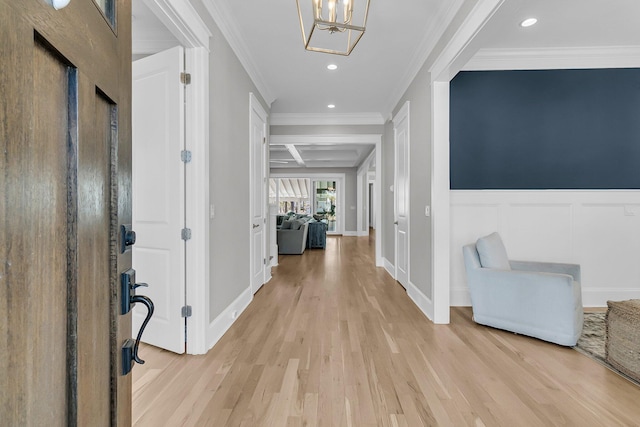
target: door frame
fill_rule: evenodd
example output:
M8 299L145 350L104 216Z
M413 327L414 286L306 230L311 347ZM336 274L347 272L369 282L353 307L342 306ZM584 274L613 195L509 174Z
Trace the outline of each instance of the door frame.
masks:
M188 184L186 190L186 225L193 230L192 238L189 242L189 252L185 268L188 273L186 287L188 305L192 306L192 316L188 319L187 354L205 354L207 350L206 337L209 315L209 286L210 280L209 257L209 173L209 40L211 33L188 0L142 0L145 4L177 39L185 49L186 69L192 75L191 82L186 88L185 143L186 149L192 152L192 160L187 167L186 176Z
M393 186L394 194L394 222L397 221L397 198L396 194L397 190L397 145L397 123L406 119L407 123L407 143L408 159L410 158L410 102L406 101L396 115L392 118L394 135L394 182ZM407 283L402 285L405 289L409 288L410 278L410 263L411 259L410 252L411 229L410 210L411 201L410 192L411 185L410 180L410 167L411 163L409 159L406 166L407 193L406 191L407 203L407 210L406 214L407 228L407 237L406 241L407 247L406 253L407 261ZM398 237L397 225L394 225L394 249L395 253L394 268L394 279L397 280L398 274Z
M263 133L265 140L261 146L261 156L263 172L261 189L250 188L250 199L249 203L250 209L250 216L253 215L254 203L253 197L254 191L260 191L263 216L263 235L261 252L263 259L267 260L268 248L268 224L266 220L269 211L267 202L268 198L268 161L266 152L268 135L268 115L261 103L251 91L249 94L249 157L250 155L249 168L250 186L253 186L253 175L255 172L251 168L254 153L252 137L253 129L253 111L259 116L263 123ZM266 278L271 276L270 271L271 267L270 263L265 262L263 266L262 283L254 289L253 276L254 246L252 221L250 217L249 225L250 253L250 286L252 295L256 293L266 282ZM269 273L266 272L269 268Z
M309 145L360 144L371 144L375 145L375 151L376 173L374 190L375 192L375 209L377 218L382 218L382 175L381 171L382 159L382 134L301 134L299 135L274 135L270 136L270 145L284 145L288 144ZM380 234L376 234L375 245L375 262L377 267L384 267L384 258L382 255L382 228L380 228ZM270 174L271 177L306 177L311 174L293 174L283 173L281 174ZM358 193L362 190L358 184ZM360 193L359 200L363 199ZM357 207L362 210L362 205ZM358 173L355 178L358 179Z
M434 323L445 324L450 323L450 224L451 196L450 183L450 167L449 160L450 152L449 129L450 125L449 106L450 97L449 88L450 82L475 54L478 48L472 41L497 10L501 7L505 0L479 0L462 24L451 38L448 44L434 61L429 69L431 80L431 167L432 221L431 225L432 239L432 298L421 308Z

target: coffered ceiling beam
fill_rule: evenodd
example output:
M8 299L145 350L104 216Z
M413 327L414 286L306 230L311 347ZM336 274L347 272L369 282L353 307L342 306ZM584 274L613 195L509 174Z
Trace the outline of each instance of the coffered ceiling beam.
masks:
M291 144L285 144L285 146L292 156L300 166L306 166L305 163L300 154L296 148L295 145Z

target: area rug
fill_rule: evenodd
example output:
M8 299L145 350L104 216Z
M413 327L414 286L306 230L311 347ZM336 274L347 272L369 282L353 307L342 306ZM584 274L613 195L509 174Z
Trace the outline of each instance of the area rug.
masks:
M605 320L606 312L588 312L584 314L583 332L574 349L597 361L611 370L637 385L640 386L638 382L619 371L606 362L605 357L605 345L606 333Z

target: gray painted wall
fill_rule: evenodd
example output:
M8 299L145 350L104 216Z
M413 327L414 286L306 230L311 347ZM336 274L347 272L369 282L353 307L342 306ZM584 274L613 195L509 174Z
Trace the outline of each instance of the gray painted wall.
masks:
M357 168L270 168L271 174L295 174L302 178L307 177L311 174L345 174L345 204L344 208L345 212L344 219L345 217L344 232L355 232L357 228L357 214L358 210L357 203Z
M382 174L381 180L382 210L382 217L379 221L379 225L376 234L382 237L382 256L392 264L395 264L395 247L394 204L394 193L389 189L394 183L394 138L393 123L389 121L385 124L382 145L382 165L380 169Z
M429 70L443 50L477 3L477 0L465 0L449 26L430 54L425 63L393 110L394 116L408 99L410 103L410 270L409 280L428 298L433 298L432 266L432 246L431 218L424 215L425 206L431 206L431 148L433 143L431 133L431 106L432 90ZM393 194L387 190L393 182L393 130L388 131L389 122L385 128L385 140L390 139L390 147L385 144L383 159L384 170L392 176L383 176L386 188L383 184L383 215L390 215L393 224ZM385 230L383 246L384 255L387 260L394 262L394 230ZM387 228L389 219L383 219Z
M218 28L213 22L207 22L212 30L210 62L210 199L215 208L215 218L210 221L210 265L211 271L210 298L210 321L213 320L250 286L249 191L249 93L254 93L268 113L269 110L255 86Z
M432 245L431 218L424 215L425 206L431 205L431 97L430 74L424 66L419 72L401 99L394 110L394 116L406 102L410 102L409 120L410 124L410 152L409 156L410 182L410 236L409 281L428 297L432 299Z

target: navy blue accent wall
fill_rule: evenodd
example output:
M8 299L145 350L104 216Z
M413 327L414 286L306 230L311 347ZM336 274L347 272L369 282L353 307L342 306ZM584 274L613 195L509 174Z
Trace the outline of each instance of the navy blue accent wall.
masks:
M452 81L450 87L450 175L452 189L640 189L640 69L600 69L595 70L493 71L460 72Z

